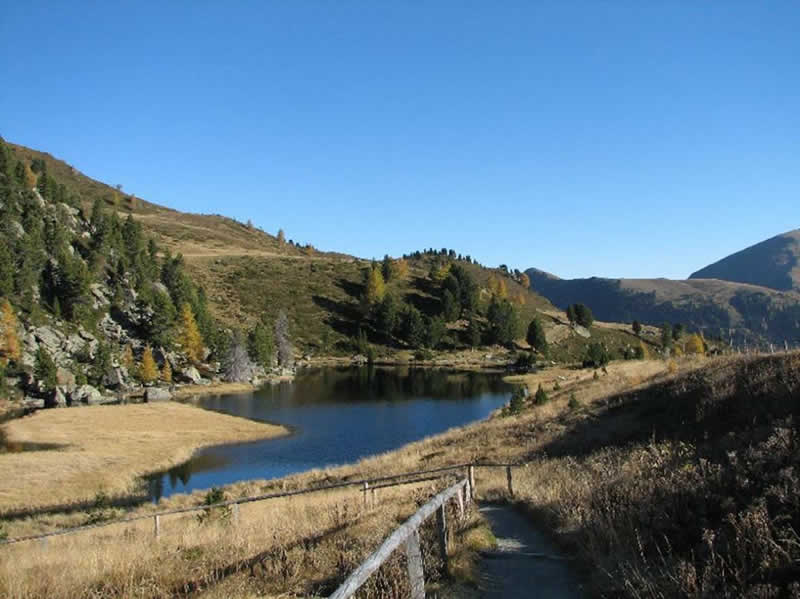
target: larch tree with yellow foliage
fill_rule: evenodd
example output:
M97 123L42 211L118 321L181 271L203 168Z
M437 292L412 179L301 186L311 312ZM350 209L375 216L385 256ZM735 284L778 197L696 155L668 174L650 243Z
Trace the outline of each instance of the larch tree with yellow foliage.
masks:
M135 368L135 362L132 348L130 344L129 344L124 347L123 352L121 358L121 364L130 372Z
M375 265L370 270L367 275L366 285L364 297L365 308L370 308L376 305L382 301L386 292L384 279L379 267Z
M147 384L153 382L158 379L159 373L150 347L148 345L144 350L139 371L139 379L143 384Z
M164 382L168 383L172 383L172 369L168 360L164 360L164 365L161 372L161 378Z
M191 307L188 303L184 303L181 309L179 328L178 341L182 347L185 354L190 361L199 363L204 349L202 337L200 333Z
M19 327L17 319L13 309L8 299L4 299L0 307L0 327L2 327L2 336L0 339L0 356L3 362L7 363L12 360L16 362L21 358L21 350L19 338Z
M685 344L685 354L705 354L705 345L701 336L697 333L690 335Z
M409 270L408 262L403 259L399 259L394 261L393 267L394 277L400 280L404 279L408 276Z
M24 167L24 174L25 184L26 188L31 189L31 190L36 188L38 179L36 175L31 168L29 164L26 163Z

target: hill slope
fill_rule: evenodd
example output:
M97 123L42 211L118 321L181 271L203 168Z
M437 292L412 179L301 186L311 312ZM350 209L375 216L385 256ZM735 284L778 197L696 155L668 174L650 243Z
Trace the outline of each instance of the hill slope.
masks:
M563 280L536 269L527 269L532 289L543 295L556 305L563 308L572 303L581 302L588 304L599 319L620 322L630 322L634 320L655 325L665 322L686 324L690 329L703 331L708 335L736 343L800 343L800 294L751 285L710 279L691 279L684 281L661 279L616 279L596 278Z
M184 213L151 203L93 179L50 154L9 143L15 161L36 166L36 173L44 172L61 195L68 198L88 216L97 201L124 220L129 216L142 225L144 233L154 238L162 250L181 255L188 274L204 289L210 312L225 326L249 330L260 320L272 322L281 310L288 314L293 342L301 353L348 355L355 351L353 340L361 329L382 354L413 348L395 335L387 335L376 328L375 314L365 315L363 299L370 262L356 257L318 250L309 245L302 245L223 216ZM432 280L433 270L448 264L466 274L476 284L478 325L482 330L482 343L487 343L487 311L493 294L491 285L500 285L517 313L516 339L523 338L529 321L541 314L549 337L557 344L564 341L564 352L555 352L556 359L579 359L589 341L564 328L562 315L543 297L520 284L520 277L500 269L488 269L450 251L428 250L407 255L407 274L387 283L387 291L398 299L400 306L414 306L422 315L428 328L443 312L443 281ZM468 347L468 318L447 321L441 349L463 349ZM596 331L598 337L618 350L639 342L615 326Z
M800 291L800 228L771 238L735 253L699 270L691 275L689 279L717 279L762 286L778 290L791 290Z

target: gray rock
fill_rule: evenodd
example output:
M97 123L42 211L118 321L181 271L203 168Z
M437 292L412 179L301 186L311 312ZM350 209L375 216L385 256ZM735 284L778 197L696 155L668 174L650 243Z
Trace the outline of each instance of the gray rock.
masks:
M75 387L76 383L76 379L74 374L69 370L58 366L56 374L56 380L58 385L66 388L71 390Z
M48 326L42 326L37 328L33 329L33 333L37 342L45 345L50 353L54 353L59 350L64 336L58 331Z
M101 403L103 399L103 397L99 390L90 385L86 384L87 385L82 385L70 393L70 397L71 405L74 405L82 403L84 404L93 405Z
M144 397L144 401L148 403L156 402L169 401L171 398L171 394L168 389L156 387L146 389Z
M181 380L195 384L201 384L202 378L200 374L196 368L191 366L180 371L179 376Z
M38 189L33 188L34 198L36 202L41 209L45 208L46 204L45 200L43 198L38 190Z
M573 328L574 328L575 333L584 338L589 338L592 336L591 335L590 331L586 328L580 325L575 324Z
M161 293L165 295L169 295L169 291L167 287L162 283L157 281L152 284L152 289Z
M45 404L44 404L46 408L53 408L66 407L67 403L66 398L64 393L60 387L56 387L45 399Z
M119 366L111 369L104 377L104 383L106 387L117 388L125 387L128 380L128 374L127 369L123 366Z
M351 362L358 364L364 364L368 362L368 361L367 357L361 354L356 354L358 355L353 356L351 360Z
M26 397L23 402L25 409L43 409L45 406L45 400L43 399L28 397Z
M24 228L20 222L16 221L11 221L11 232L17 239L21 239L25 234Z

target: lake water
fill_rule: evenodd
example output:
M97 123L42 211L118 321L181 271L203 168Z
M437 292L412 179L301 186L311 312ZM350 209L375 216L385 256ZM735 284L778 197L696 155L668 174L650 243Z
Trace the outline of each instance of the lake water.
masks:
M243 480L276 478L316 468L352 462L364 457L394 449L413 441L484 418L509 400L512 387L502 381L502 374L460 372L403 367L390 368L350 367L303 369L293 382L266 387L253 393L201 398L197 403L201 407L251 419L281 424L293 430L290 436L264 441L210 447L196 453L191 460L166 472L149 477L148 482L151 499L229 484Z

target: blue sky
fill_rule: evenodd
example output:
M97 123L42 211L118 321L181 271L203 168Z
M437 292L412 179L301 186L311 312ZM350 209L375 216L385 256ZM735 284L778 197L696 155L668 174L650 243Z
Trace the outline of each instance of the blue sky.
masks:
M89 175L161 204L187 211L225 214L324 249L377 258L431 246L453 248L491 265L535 266L562 276L686 277L689 273L734 251L800 225L800 6L797 2L605 2L379 2L286 0L282 2L5 2L0 20L0 134L6 139L53 153Z

